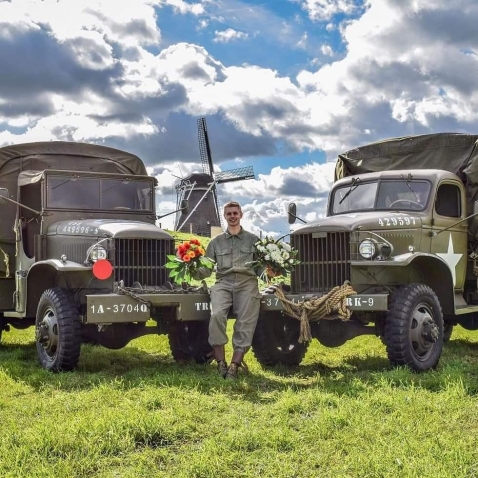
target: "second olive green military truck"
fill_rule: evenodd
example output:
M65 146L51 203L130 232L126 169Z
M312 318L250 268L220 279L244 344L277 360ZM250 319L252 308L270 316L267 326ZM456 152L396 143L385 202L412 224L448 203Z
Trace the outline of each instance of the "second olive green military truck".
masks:
M291 277L291 290L285 296L289 300L298 302L327 295L334 287L349 283L357 294L348 296L347 303L353 314L348 322L333 317L311 322L311 334L325 346L336 347L359 335L369 334L381 337L391 363L407 365L413 370L422 371L437 367L443 343L451 334L454 324L475 331L478 327L478 135L444 133L391 139L356 148L340 155L336 165L336 180L330 192L325 217L296 229L291 235L291 245L299 251L300 265L296 266ZM304 356L308 343L299 343L299 322L284 313L282 302L272 295L263 297L260 319L255 334L253 349L258 360L264 364L286 363L298 365ZM297 216L295 205L290 205L289 214L291 224Z
M11 328L35 327L36 346L41 364L51 371L71 370L77 366L82 343L89 342L116 349L124 347L130 340L148 334L168 334L172 354L176 360L194 359L199 362L208 360L211 349L207 342L209 298L206 288L177 287L170 284L165 266L168 254L174 254L174 239L156 225L155 178L148 176L143 162L135 155L105 146L67 142L41 142L0 147L0 336Z

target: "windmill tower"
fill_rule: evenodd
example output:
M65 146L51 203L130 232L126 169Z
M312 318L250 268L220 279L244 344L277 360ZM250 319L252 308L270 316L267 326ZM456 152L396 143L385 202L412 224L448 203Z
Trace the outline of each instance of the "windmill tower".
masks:
M194 173L182 179L176 187L178 209L182 199L187 199L189 203L189 214L185 217L181 215L176 218L175 230L204 236L211 237L211 227L223 227L223 220L221 208L218 201L217 184L255 178L252 166L214 173L214 168L205 117L197 120L199 148L202 168L202 173Z

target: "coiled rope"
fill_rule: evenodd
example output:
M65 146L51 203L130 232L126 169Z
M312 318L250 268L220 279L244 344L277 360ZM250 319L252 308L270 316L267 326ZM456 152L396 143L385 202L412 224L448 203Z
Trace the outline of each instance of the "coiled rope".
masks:
M318 321L323 319L330 320L338 318L344 321L348 321L352 315L352 311L347 306L347 297L358 294L352 287L349 281L345 281L343 285L334 287L326 295L319 297L313 297L307 300L296 303L291 301L286 298L282 289L278 287L274 287L274 294L281 302L284 308L284 312L300 321L300 330L299 343L308 342L312 340L310 321Z

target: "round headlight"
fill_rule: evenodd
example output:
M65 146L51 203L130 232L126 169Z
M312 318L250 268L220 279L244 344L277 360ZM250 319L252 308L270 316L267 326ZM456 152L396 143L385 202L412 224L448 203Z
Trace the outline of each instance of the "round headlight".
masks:
M100 245L94 245L89 249L88 254L88 258L93 262L95 262L102 259L107 259L107 252L105 248Z
M360 243L359 248L359 252L361 256L365 259L373 259L376 254L376 246L374 242L370 239L366 239Z

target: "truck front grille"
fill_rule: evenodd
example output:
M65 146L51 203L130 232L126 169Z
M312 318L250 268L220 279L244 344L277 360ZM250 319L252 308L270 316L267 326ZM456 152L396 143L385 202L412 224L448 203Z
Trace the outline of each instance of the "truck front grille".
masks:
M115 239L115 261L114 265L115 275L115 281L123 280L125 286L130 287L137 281L143 286L162 286L168 279L168 271L164 266L167 261L167 254L174 254L174 244L173 239Z
M291 279L291 285L293 293L326 293L336 286L343 284L346 280L350 280L350 260L349 233L321 233L293 234L291 238L291 246L299 251L297 258L302 262L293 268Z

